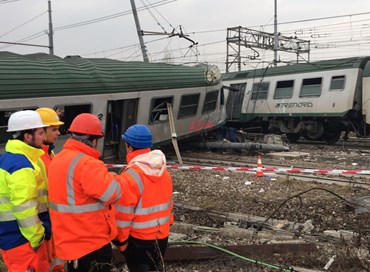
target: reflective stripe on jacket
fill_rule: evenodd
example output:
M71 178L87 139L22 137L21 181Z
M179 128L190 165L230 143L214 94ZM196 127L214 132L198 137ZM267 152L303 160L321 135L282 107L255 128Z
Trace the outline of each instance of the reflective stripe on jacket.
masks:
M76 140L70 139L65 144L63 150L54 157L49 168L49 190L50 212L53 224L52 227L56 253L57 257L64 260L75 260L107 244L116 236L117 232L114 220L115 211L109 206L121 197L121 185L107 169L103 162L98 160L100 153L96 150Z
M150 149L140 149L133 152L128 155L127 160L130 166L120 175L124 178L121 179L123 190L123 197L116 203L117 215L118 240L121 244L126 241L130 235L138 239L146 240L163 239L169 235L169 228L173 221L173 217L172 210L173 206L172 199L172 180L170 175L166 168L166 164L164 154L158 150L150 151ZM158 171L154 171L156 166Z
M47 181L45 169L40 157L44 152L40 149L35 148L19 140L9 140L5 148L6 152L0 157L0 248L4 250L8 250L21 245L29 241L32 247L39 246L45 235L48 240L51 231L50 220L47 207Z

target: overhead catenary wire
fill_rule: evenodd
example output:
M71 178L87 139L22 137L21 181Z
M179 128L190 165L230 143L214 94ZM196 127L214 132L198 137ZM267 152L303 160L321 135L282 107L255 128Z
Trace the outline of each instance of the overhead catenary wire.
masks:
M130 46L131 47L124 49L126 50L121 49L117 52L112 53L108 55L105 55L106 58L110 58L116 55L126 53L124 52L128 52L134 49L134 47ZM138 44L137 45L138 47Z
M155 6L154 7L151 3L150 4L148 0L146 0L147 2L158 14L172 29L174 28L172 24L157 10Z
M45 35L45 31L41 31L36 33L35 33L27 37L16 41L15 43L19 43L29 41L35 39L44 35ZM2 50L9 47L10 47L15 45L8 45L0 47L0 50Z
M117 13L97 18L92 19L85 21L80 22L62 26L56 27L55 26L54 31L60 31L78 27L88 25L95 23L112 19L128 15L132 13L132 10L128 10L126 11ZM179 1L177 0L163 0L153 3L152 6L155 7L165 5L174 2ZM142 6L142 7L137 8L138 11L141 11L146 9L147 8Z
M167 32L163 26L161 24L154 14L151 10L152 9L148 8L146 3L142 0L141 1L141 2L145 8L155 21L160 28L166 33L167 33ZM149 3L148 1L149 5L152 5Z
M338 22L336 23L326 24L318 26L322 29L329 29L334 31L338 29L338 26L345 26L349 23L347 22ZM295 29L290 29L283 31L286 33L292 32L290 33L294 34L303 34L303 31L310 31L315 30L315 26L309 26L311 27L306 27ZM368 22L370 19L366 18L368 19L363 19L355 21L352 22L354 23L361 23ZM318 27L317 25L316 27ZM336 28L333 28L334 27Z
M224 43L224 40L220 41L217 41L204 44L197 45L198 47L202 47L215 44ZM171 50L174 52L179 51L186 50L189 48L187 47L184 47L180 48ZM159 55L163 53L163 51L159 51L151 53L151 55ZM179 56L181 57L177 57L180 59L184 56Z
M335 19L347 17L359 16L366 15L370 15L370 12L361 12L363 13L358 13L342 15L329 16L316 18L312 18L297 20L291 21L279 22L278 25L292 24L299 23L309 22L313 21L324 20ZM263 26L273 26L273 24L267 24L265 25L261 25L249 26L252 28Z
M312 56L317 56L312 52L315 50L320 50L325 51L326 48L338 48L351 47L346 40L342 40L338 39L334 41L335 45L333 43L329 44L326 39L317 39L317 42L312 44L311 50ZM368 41L357 39L352 42L354 46L366 46ZM196 35L203 32L211 33L215 31L226 31L226 29L217 29L215 30L211 30L195 32L186 32ZM158 56L162 54L169 54L165 50L156 52L150 54L153 56ZM332 57L342 57L340 53L337 49L337 52L331 52L330 55ZM177 59L182 59L184 55L183 53L179 58L173 54L171 54L171 58L173 61ZM210 45L218 43L217 41L213 43L209 43L205 44L199 43L198 47ZM362 26L356 26L352 25L352 30L360 30ZM164 59L157 57L152 57L152 61L160 61ZM172 48L171 52L176 52L176 51L180 52L186 48L182 48L177 50ZM271 54L265 52L264 59L268 59ZM314 31L320 31L320 26L316 26ZM358 20L355 22L362 23L367 21L362 20ZM324 58L329 58L329 54L325 54ZM330 29L330 24L323 25ZM224 64L225 61L218 61L218 63ZM347 22L339 24L346 26ZM335 33L335 29L338 27L333 27L333 33ZM369 13L362 13L359 15L369 14ZM203 57L207 57L207 54L203 54ZM282 35L286 34L282 30ZM168 43L165 47L168 48ZM221 43L225 42L223 39ZM331 25L337 25L336 23ZM280 53L283 55L286 53ZM311 20L316 20L315 18ZM281 59L284 61L284 58ZM264 61L263 59L260 61ZM222 59L226 60L225 58Z
M44 12L32 18L24 23L23 23L1 35L0 34L0 38L1 38L14 31L27 24L38 18L47 13L47 11L44 11Z
M18 40L14 43L20 43L32 40L40 37L45 35L45 31L41 31L37 33L35 33L27 37L20 40ZM0 47L0 50L2 50L9 47L13 46L15 45L8 45Z
M7 4L8 3L20 1L21 0L0 0L0 4Z
M121 47L105 50L94 52L89 53L81 55L82 56L86 57L88 56L95 55L100 53L104 54L108 52L120 50L130 48L132 49L137 47L138 45L139 47L139 43L134 43L136 44L133 44ZM146 42L146 44L153 43L151 42L155 42L169 38L167 37L163 38L159 38L151 41ZM112 54L112 56L119 53L120 52ZM128 49L127 51L129 51Z
M336 52L325 53L324 58L342 57L340 52L345 52L352 46L364 48L361 50L365 51L368 45L367 39L368 33L363 31L365 38L361 39L354 37L352 43L347 39L351 33L365 28L360 24L367 23L370 19L359 19L356 17L364 16L368 16L370 12L359 13L306 19L284 22L280 22L278 25L290 24L304 22L313 22L323 20L347 18L351 18L350 26L348 26L349 22L344 22L328 24L323 24L315 27L314 31L319 34L325 33L329 33L331 37L324 37L316 38L312 44L312 56L320 57L320 52L326 52L328 48L336 48ZM191 61L187 58L206 58L210 55L205 52L198 56L198 53L192 54L181 52L190 48L185 47L177 50L172 47L170 51L181 55L171 54L170 58L171 62L178 61L181 63ZM124 11L128 14L117 13L78 23L62 26L53 30L60 31L76 27L87 25L91 23L95 23L95 19L101 19L101 21L112 19L108 16L116 15L121 16L129 15L131 11ZM145 0L148 4L139 8L142 10L154 10L165 20L166 20L154 7L164 5L175 1L164 0L153 3ZM153 61L161 61L165 58L159 55L164 54L169 57L168 50L170 46L171 39L169 39L164 49L151 54ZM124 46L119 49L109 49L91 53L85 55L91 55L102 54L106 55L106 52L112 51L111 56L115 56L123 51L115 53L113 51L122 50L121 48L135 48L136 45L129 45L128 47ZM222 29L218 29L199 31L184 31L185 35L188 34L197 35L209 33L210 34L217 32L226 31L226 28ZM46 34L42 31L18 41L19 42L38 38ZM200 43L196 46L205 48L218 42L212 43ZM266 60L271 56L267 51L260 61ZM281 35L289 35L294 33L282 30ZM227 58L223 58L225 61L217 60L217 62L223 65ZM150 41L148 42L153 43L160 40ZM270 24L265 24L264 27L270 26ZM8 45L1 48L10 47ZM296 30L303 29L298 27ZM132 59L132 53L129 58ZM286 60L283 56L281 59ZM172 27L168 21L166 22ZM225 43L225 39L221 42ZM262 27L260 25L255 27ZM308 26L307 31L310 30ZM295 31L291 29L288 31Z
M52 30L56 31L60 31L91 24L115 18L128 15L132 13L132 10L122 12L113 14L106 16L93 19L86 21L81 22L67 25L58 27L56 27ZM45 30L43 30L29 36L16 41L16 43L18 43L31 40L39 37L44 35L45 34ZM152 7L162 6L163 5L178 1L179 0L162 0L151 4ZM0 50L3 49L10 47L15 45L5 45L7 46L0 47ZM138 10L140 11L142 10L146 8L144 7L139 7ZM91 55L92 55L96 53L91 53ZM101 52L108 51L106 50L105 50Z
M370 14L370 12L363 12L365 13L360 13L348 15L331 16L327 17L315 18L300 20L285 22L279 24L287 24L301 22L314 21L326 19L340 18L344 17L353 16L367 15ZM218 29L214 30L208 30L196 32L187 32L195 35L197 34L204 33L209 33L221 31L225 31L227 29ZM73 24L72 25L64 26L59 29L59 30L63 30L68 28L71 27L76 27L79 25ZM92 55L94 54L106 52L115 49L108 49L102 51L86 54L88 55ZM166 50L158 52L154 54L161 54L166 53ZM154 8L156 4L161 3L163 2L161 1L162 2L157 2L153 4L149 4ZM90 22L88 21L80 23L78 23L84 25ZM205 45L199 44L199 46L206 46L206 43ZM318 47L314 47L315 49L319 49ZM100 17L104 19L106 17ZM324 50L325 46L323 46ZM166 49L168 46L167 44ZM180 56L183 57L183 56L184 55ZM143 8L145 7L140 7Z

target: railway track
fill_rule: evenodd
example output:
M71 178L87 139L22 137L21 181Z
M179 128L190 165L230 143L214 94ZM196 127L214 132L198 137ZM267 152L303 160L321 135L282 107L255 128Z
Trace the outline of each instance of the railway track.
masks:
M264 164L265 174L270 177L277 176L283 177L286 179L293 179L301 181L312 181L324 184L334 184L342 186L349 186L366 188L370 188L370 181L369 177L356 174L347 174L343 175L339 174L332 176L325 175L324 173L311 173L277 172L267 170L269 169L279 169L290 168L290 166L279 164ZM207 167L205 170L222 170L233 169L233 167L240 167L240 169L245 169L245 172L255 173L255 163L250 160L237 161L233 160L225 159L196 158L187 156L188 157L182 157L184 165L189 165L191 170L202 170L202 166ZM168 165L175 165L176 158L172 157L168 157ZM308 168L304 166L295 166L295 169L315 170L313 168ZM230 169L226 167L230 165ZM198 168L195 166L201 166ZM252 170L248 170L249 167Z
M370 138L364 138L350 137L347 141L340 139L336 144L332 145L328 145L327 143L319 141L318 142L312 141L310 141L303 139L298 140L295 144L309 146L309 145L333 147L334 146L343 149L343 150L348 149L358 149L356 150L370 149Z

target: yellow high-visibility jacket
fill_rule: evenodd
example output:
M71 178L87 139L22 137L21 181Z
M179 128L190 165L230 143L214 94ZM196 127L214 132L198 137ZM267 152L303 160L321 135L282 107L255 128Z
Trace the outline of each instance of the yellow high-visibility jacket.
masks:
M48 211L47 194L47 178L44 164L40 158L44 153L41 149L35 148L19 140L9 140L6 145L5 150L6 152L0 156L0 249L7 250L29 242L33 248L39 246L44 238L49 239L51 232L51 225Z

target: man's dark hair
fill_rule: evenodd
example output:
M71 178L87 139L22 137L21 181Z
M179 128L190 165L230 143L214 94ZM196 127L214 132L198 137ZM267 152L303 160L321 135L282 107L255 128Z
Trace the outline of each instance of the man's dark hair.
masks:
M27 134L32 134L33 136L36 129L28 129L30 130L25 130L17 132L13 134L13 138L19 140L24 141L24 136L27 132Z
M128 143L126 142L128 146L132 148L134 152L135 151L140 149L142 148L138 148L134 147Z
M83 143L91 147L93 147L93 145L92 141L95 140L102 138L101 136L92 135L88 135L74 132L72 134L72 139L74 139Z

